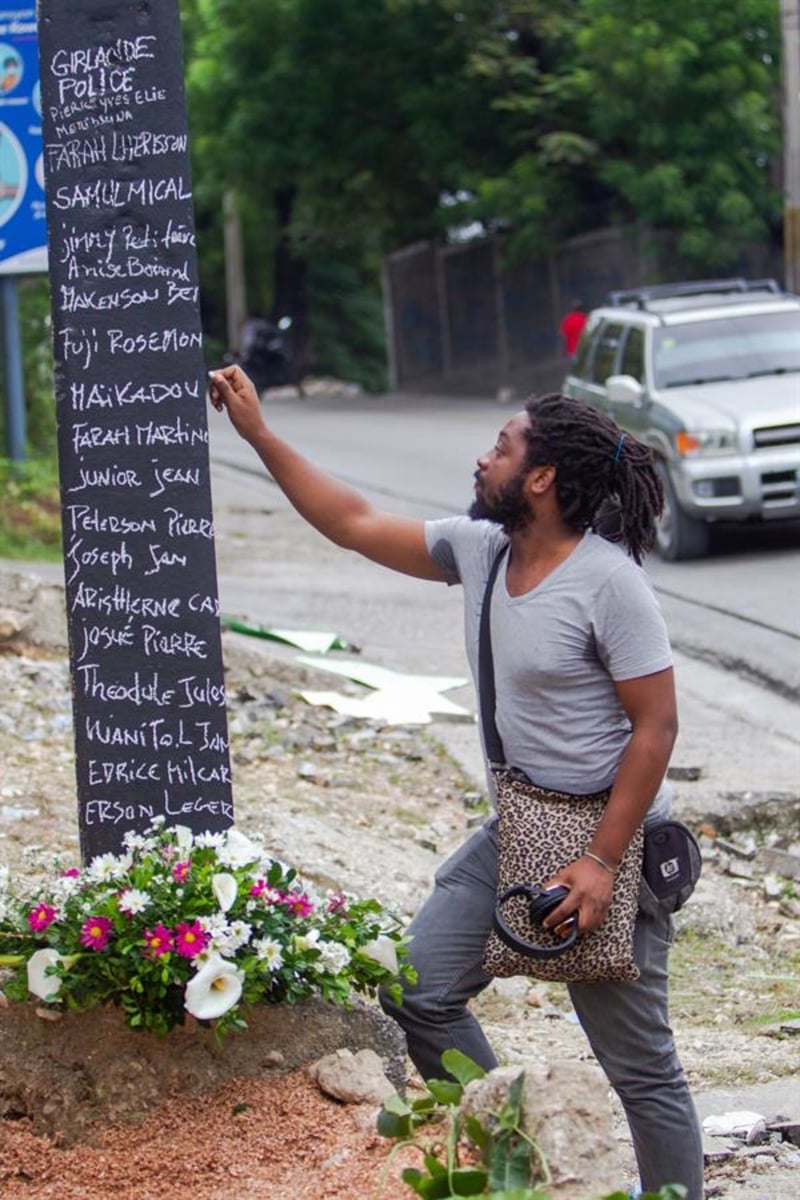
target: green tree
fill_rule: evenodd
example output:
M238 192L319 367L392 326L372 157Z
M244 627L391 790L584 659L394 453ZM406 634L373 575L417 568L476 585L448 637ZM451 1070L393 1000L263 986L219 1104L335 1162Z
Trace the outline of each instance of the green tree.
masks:
M672 0L488 0L343 0L184 0L189 64L188 83L206 304L219 329L221 307L221 195L234 186L243 200L250 306L293 317L302 363L352 371L375 386L381 360L379 270L384 253L418 239L454 236L469 221L485 232L503 231L509 254L530 257L566 236L614 223L635 221L672 234L681 271L711 271L733 265L743 243L775 235L779 212L776 159L779 143L778 14L773 0Z
M510 152L499 173L485 175L474 183L474 210L487 225L509 229L511 247L518 254L537 253L547 242L601 225L632 221L673 232L681 269L710 271L732 265L744 242L768 239L775 230L779 208L776 161L779 145L778 9L772 0L675 0L667 5L657 0L517 0L504 5L486 5L484 29L470 69L493 77L499 88L494 103L501 142Z
M672 0L669 5L652 0L583 0L584 21L577 37L578 60L574 79L586 105L589 134L603 150L598 160L598 178L617 199L617 214L676 232L678 256L687 267L714 269L730 266L744 242L767 239L779 212L774 163L780 144L778 53L778 6L770 0Z
M470 46L458 15L436 1L375 0L367 6L354 0L194 0L191 17L191 54L188 79L195 150L197 207L208 212L219 209L221 189L232 185L244 196L249 215L247 264L270 262L260 273L268 287L254 283L253 306L261 306L267 289L273 316L291 315L303 359L312 357L312 335L323 336L324 322L315 327L313 287L330 264L347 264L376 294L380 256L386 249L434 233L439 228L441 192L460 186L466 155L494 154L488 88L464 69Z

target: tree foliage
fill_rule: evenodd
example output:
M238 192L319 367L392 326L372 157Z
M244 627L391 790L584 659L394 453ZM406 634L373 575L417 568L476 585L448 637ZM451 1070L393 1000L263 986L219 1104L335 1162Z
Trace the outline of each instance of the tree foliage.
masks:
M617 199L620 212L677 232L679 257L694 267L718 268L729 263L742 243L766 238L779 206L769 173L780 145L777 94L778 6L766 0L742 0L734 6L727 0L672 0L668 6L653 0L583 0L587 19L577 37L576 81L586 104L589 131L603 152L597 175Z
M237 188L246 218L246 256L251 305L294 317L315 362L364 363L372 379L382 351L369 323L379 320L379 271L382 254L417 239L458 236L467 224L484 231L504 230L512 254L534 255L559 238L610 223L634 220L673 233L682 270L716 270L734 261L742 242L769 237L779 211L775 158L779 147L778 12L773 0L673 0L489 0L221 0L183 0L197 200L206 279L219 278L220 212L223 189ZM351 303L358 333L351 341L347 316ZM331 300L338 295L344 319L335 320Z

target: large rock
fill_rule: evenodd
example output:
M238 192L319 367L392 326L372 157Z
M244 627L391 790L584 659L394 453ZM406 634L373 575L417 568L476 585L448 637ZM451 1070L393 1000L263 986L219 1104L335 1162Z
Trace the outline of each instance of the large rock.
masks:
M511 1084L524 1072L521 1106L521 1128L541 1151L553 1179L547 1194L567 1200L586 1200L622 1188L626 1172L621 1152L613 1132L613 1120L608 1083L599 1067L583 1062L555 1061L548 1064L537 1061L530 1061L520 1066L498 1068L467 1086L461 1108L463 1114L473 1113L491 1129L492 1114L498 1112L506 1101Z
M165 1038L127 1028L119 1011L111 1007L84 1014L68 1013L55 1023L38 1018L32 1005L12 1005L0 1011L0 1119L28 1117L35 1132L56 1138L63 1146L87 1140L110 1124L136 1122L174 1093L196 1095L210 1092L229 1079L295 1070L342 1048L358 1051L368 1049L379 1055L392 1086L402 1091L405 1079L405 1040L398 1026L376 1006L358 1001L349 1009L312 1000L296 1006L280 1005L258 1007L247 1012L248 1029L217 1042L213 1029L193 1023L178 1028Z
M386 1077L382 1059L374 1050L366 1048L359 1050L355 1055L350 1049L342 1048L312 1064L308 1070L309 1075L327 1095L348 1104L359 1104L364 1103L381 1104L397 1091Z

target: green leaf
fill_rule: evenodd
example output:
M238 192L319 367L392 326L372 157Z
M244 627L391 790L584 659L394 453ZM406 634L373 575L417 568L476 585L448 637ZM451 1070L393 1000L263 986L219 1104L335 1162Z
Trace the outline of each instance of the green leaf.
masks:
M424 1156L424 1163L431 1176L438 1177L447 1173L447 1169L433 1153L426 1153Z
M376 1129L380 1136L393 1139L404 1138L408 1137L413 1129L410 1114L401 1114L389 1111L385 1107L379 1112L376 1123Z
M453 1195L458 1196L470 1196L484 1194L487 1183L487 1175L485 1171L471 1167L457 1168L450 1173L450 1182Z
M468 1114L464 1119L464 1130L468 1137L481 1152L484 1161L493 1142L492 1134L485 1127L478 1117L473 1114Z
M411 1109L406 1101L397 1092L387 1098L383 1104L383 1110L398 1115L408 1115L411 1111Z
M458 1106L463 1096L463 1086L459 1083L447 1080L432 1079L426 1082L429 1091L436 1101L447 1106Z
M401 1172L401 1177L406 1184L418 1195L422 1194L419 1189L420 1185L424 1183L427 1177L417 1168L406 1168Z
M426 1175L417 1168L405 1168L401 1176L404 1182L418 1195L427 1200L448 1200L452 1195L446 1172L436 1176Z
M501 1190L529 1185L532 1181L533 1169L532 1160L534 1153L529 1143L520 1139L505 1139L496 1143L491 1152L489 1162L490 1187Z
M457 1049L447 1049L442 1056L442 1065L462 1086L466 1086L471 1081L485 1077L486 1071L473 1060Z

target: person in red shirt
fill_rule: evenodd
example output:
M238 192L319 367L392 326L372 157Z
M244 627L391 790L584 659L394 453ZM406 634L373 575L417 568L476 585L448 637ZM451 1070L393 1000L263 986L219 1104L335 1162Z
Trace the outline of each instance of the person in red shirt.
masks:
M587 320L587 314L584 304L579 298L572 302L570 310L565 314L561 322L560 331L564 344L565 353L570 359L574 358L580 337Z

